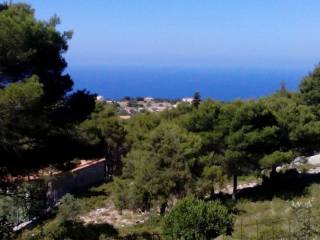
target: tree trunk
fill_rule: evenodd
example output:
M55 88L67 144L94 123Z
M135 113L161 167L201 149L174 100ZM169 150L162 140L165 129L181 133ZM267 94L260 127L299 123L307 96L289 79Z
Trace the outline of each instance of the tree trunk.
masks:
M235 200L236 200L237 188L237 181L238 183L237 179L237 175L235 175L237 174L233 175L233 186L232 199Z
M276 165L272 165L271 173L270 174L270 178L272 178L277 175L276 168L277 166Z

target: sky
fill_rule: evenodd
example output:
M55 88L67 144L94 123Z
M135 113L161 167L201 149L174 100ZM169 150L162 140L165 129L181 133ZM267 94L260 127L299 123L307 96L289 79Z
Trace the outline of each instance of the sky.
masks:
M59 30L74 30L74 36L70 43L70 48L66 56L69 63L73 66L143 66L208 67L235 68L311 68L320 61L320 33L319 29L320 15L320 0L314 0L205 0L79 0L75 1L67 0L27 0L36 10L36 17L45 20L56 13L62 20Z

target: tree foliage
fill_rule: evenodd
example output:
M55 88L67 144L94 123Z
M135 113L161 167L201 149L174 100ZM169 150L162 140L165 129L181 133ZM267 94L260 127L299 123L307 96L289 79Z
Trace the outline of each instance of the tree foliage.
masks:
M15 238L15 235L13 231L13 226L8 220L5 216L1 216L3 217L0 217L0 240L10 240Z
M192 197L188 197L176 203L177 204L171 211L165 219L163 230L170 237L174 236L175 239L212 239L220 235L224 234L229 233L232 228L233 224L233 218L228 209L219 202L206 202L196 199Z
M162 205L164 209L168 199L172 193L183 194L191 187L193 179L193 174L197 161L196 157L200 147L200 140L198 137L175 125L165 123L161 124L148 134L145 142L139 147L130 152L126 157L124 173L126 177L130 177L134 180L131 189L134 193L130 195L134 197L132 205L136 208L149 209L156 203Z
M73 34L69 31L63 32L56 30L60 20L55 16L46 21L36 19L34 11L30 5L20 3L0 5L0 173L8 171L12 174L21 169L26 172L33 168L62 163L79 156L92 157L106 157L108 174L115 176L113 199L119 209L127 208L148 210L160 207L160 212L164 213L171 199L180 198L191 193L203 198L214 197L215 191L219 189L227 179L233 177L235 194L237 189L237 177L241 175L260 174L263 169L272 169L290 162L295 156L312 154L320 149L320 67L318 66L302 80L298 92L289 92L283 82L279 91L270 96L255 100L238 100L230 102L222 102L210 100L201 101L200 93L196 91L192 104L179 103L176 108L159 113L140 113L125 121L120 120L117 105L95 101L95 95L83 90L71 92L73 84L71 77L65 72L67 65L64 55L68 49L68 42ZM188 198L177 205L167 219L166 225L175 233L185 232L185 238L191 238L202 232L207 238L226 232L232 223L226 209L217 202L206 203L192 198ZM77 213L76 201L68 195L59 209L61 215L70 222ZM43 196L43 192L32 187L24 185L26 191ZM136 101L143 98L129 98L131 106L138 106ZM187 229L187 221L194 225L191 229ZM34 209L29 205L30 215L34 214Z
M234 176L234 195L237 189L237 181L236 177L239 175L246 174L256 171L259 167L259 160L266 155L278 149L278 143L279 127L275 116L263 103L257 102L248 102L242 104L235 113L230 126L230 131L227 140L228 147L225 153L225 158L224 165L227 173Z
M127 136L127 132L123 124L116 115L117 110L115 106L107 104L99 106L96 112L92 113L91 117L86 120L79 125L78 131L82 137L85 141L93 146L96 146L97 154L106 158L109 174L114 175L120 175L122 170L122 162L121 158L126 154L127 150L127 144L125 140Z
M19 153L24 149L32 147L36 140L36 133L40 131L43 118L37 110L37 107L40 103L43 92L41 84L39 82L37 77L34 76L21 83L11 84L5 88L0 90L0 126L1 124L0 133L0 151L3 155L4 152L10 153L14 152Z
M299 88L302 101L307 105L319 105L320 101L320 67L318 64L313 71L301 81Z
M57 16L52 17L49 21L40 21L35 19L35 13L30 5L18 3L9 5L0 12L0 37L1 41L0 48L0 83L4 86L10 82L20 81L33 75L37 75L43 85L46 100L50 102L54 102L63 97L67 92L71 90L73 83L69 75L62 73L68 64L62 56L68 49L68 40L72 37L72 32L65 32L61 33L55 29L60 20Z
M200 104L201 100L200 92L195 92L193 99L192 104L195 108L198 108L199 104Z
M69 221L74 222L75 222L80 212L80 206L79 201L70 194L66 194L61 200L61 204L59 206L58 213L58 217L61 223Z
M75 126L86 119L95 108L95 95L83 90L79 90L71 93L73 82L71 78L65 71L67 64L63 56L68 49L68 41L71 37L71 32L61 32L56 29L60 21L58 17L54 16L46 22L35 18L35 12L30 5L22 3L1 4L0 11L0 139L1 168L7 168L12 174L12 170L26 170L48 164L53 164L69 160L80 154L79 140L75 130ZM18 160L20 169L16 168Z
M295 154L291 151L285 152L280 151L276 151L268 155L265 155L260 161L262 168L270 169L274 169L277 166L279 166L283 164L292 162L292 159L294 159Z

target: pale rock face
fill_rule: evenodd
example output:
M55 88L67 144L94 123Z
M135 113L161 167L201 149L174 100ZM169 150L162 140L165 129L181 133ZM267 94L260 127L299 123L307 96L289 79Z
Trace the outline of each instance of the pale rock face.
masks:
M292 163L295 164L303 164L307 162L309 160L307 158L303 156L298 156L300 157L297 157L294 159Z
M320 154L312 156L307 159L307 163L313 165L320 165Z

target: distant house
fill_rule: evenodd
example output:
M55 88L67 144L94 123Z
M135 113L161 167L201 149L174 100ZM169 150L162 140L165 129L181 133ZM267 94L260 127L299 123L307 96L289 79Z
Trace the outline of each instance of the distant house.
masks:
M188 97L186 98L182 98L181 101L183 102L192 103L194 99L192 97Z
M104 97L100 95L99 94L96 98L97 101L104 101Z
M154 98L150 97L145 97L144 100L146 102L150 102L154 100Z

